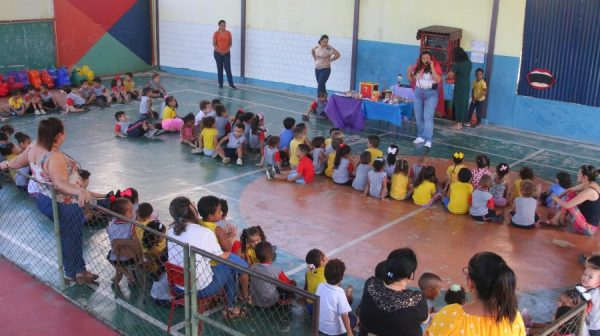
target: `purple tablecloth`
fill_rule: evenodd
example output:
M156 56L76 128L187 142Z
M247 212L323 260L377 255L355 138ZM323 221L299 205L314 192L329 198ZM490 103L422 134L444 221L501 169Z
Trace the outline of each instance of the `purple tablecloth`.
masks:
M328 102L325 112L335 127L348 130L359 131L364 129L364 117L362 107L362 100L338 95L332 95Z

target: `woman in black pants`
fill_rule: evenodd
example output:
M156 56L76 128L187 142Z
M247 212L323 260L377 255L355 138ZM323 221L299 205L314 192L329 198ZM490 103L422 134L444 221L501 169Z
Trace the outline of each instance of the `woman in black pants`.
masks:
M218 78L219 88L223 88L223 67L227 75L229 86L234 89L236 88L233 82L233 79L231 71L231 56L230 51L232 44L232 35L230 31L226 30L226 23L223 19L218 22L219 28L213 35L214 57L216 61L218 73Z

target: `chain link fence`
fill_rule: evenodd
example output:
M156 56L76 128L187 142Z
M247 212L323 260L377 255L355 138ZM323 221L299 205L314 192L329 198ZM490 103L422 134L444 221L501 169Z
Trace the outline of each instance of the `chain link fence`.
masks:
M318 297L298 288L281 283L275 278L254 272L242 266L181 242L165 234L167 224L150 220L140 223L108 210L109 198L101 198L81 209L71 196L57 192L49 185L30 179L29 192L16 186L11 173L0 173L0 254L101 320L127 335L318 335L318 311L308 314L303 304L306 299L314 300L318 308ZM251 285L260 282L272 289L278 298L273 305L261 307L244 293L250 292ZM232 275L210 294L206 292L206 279L215 279L225 271ZM279 293L286 293L286 298L280 300ZM167 248L170 244L179 248Z
M556 319L545 328L534 334L537 336L586 336L589 334L586 326L586 314L587 302L584 302L577 306L567 310L566 307L560 307L556 315Z

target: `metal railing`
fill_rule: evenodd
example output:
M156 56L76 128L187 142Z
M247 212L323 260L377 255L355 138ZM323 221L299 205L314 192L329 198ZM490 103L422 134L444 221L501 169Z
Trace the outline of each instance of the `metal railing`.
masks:
M583 336L587 335L586 320L586 314L587 302L584 302L579 305L571 309L566 313L555 320L540 332L535 335L537 336L571 335Z
M123 333L130 335L164 335L171 324L169 335L277 335L281 334L300 335L317 335L319 315L317 296L197 248L117 214L103 207L105 200L85 207L82 213L76 205L67 206L59 201L66 196L47 184L30 178L29 183L35 184L37 190L52 197L38 195L35 199L13 184L13 177L8 173L0 172L0 254L96 317ZM197 277L209 269L196 271L198 258L206 258L214 264L222 264L238 275L234 279L236 289L240 288L240 277L245 274L251 281L262 281L279 290L293 294L297 298L289 304L276 304L268 308L257 307L251 301L238 299L236 292L235 304L243 313L233 318L226 313L225 297L223 289L209 299L196 297ZM111 243L106 228L115 217L130 225L143 235L153 236L163 246L173 244L181 246L181 255L152 255L153 250L142 247L144 258L138 263L133 259L110 262ZM184 285L182 289L183 301L173 311L172 320L170 313L173 300L163 262L177 258L183 260ZM98 275L98 279L91 283L79 284L73 276L84 269ZM308 314L302 303L307 299L315 301L313 315ZM119 268L124 276L119 283L113 283Z

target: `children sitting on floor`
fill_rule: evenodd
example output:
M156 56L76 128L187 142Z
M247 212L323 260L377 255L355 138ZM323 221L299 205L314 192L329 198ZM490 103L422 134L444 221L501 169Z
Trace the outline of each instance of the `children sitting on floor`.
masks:
M492 187L490 188L490 192L494 198L494 202L495 206L502 207L506 206L508 201L508 190L506 186L506 177L510 170L509 165L505 163L499 163L496 168L496 173L492 177Z
M312 156L313 165L315 170L315 175L320 175L324 173L327 164L326 160L327 160L325 153L325 138L322 136L315 136L312 141L312 145L313 149L311 154Z
M472 178L471 182L475 190L479 188L479 182L482 177L486 175L491 177L492 173L489 169L490 161L487 155L481 154L476 156L476 165L477 167L471 170L472 174Z
M373 169L367 173L367 182L364 189L363 197L366 197L367 195L384 200L388 193L387 187L388 183L388 178L386 172L384 171L385 159L383 158L376 158L373 162Z
M368 174L373 168L371 164L371 152L365 150L360 156L360 162L356 169L355 177L352 183L352 187L356 190L360 191L364 191L367 184L368 178Z
M317 116L326 117L325 110L328 102L327 97L327 92L319 92L316 100L312 102L308 109L302 116L302 121L308 121L311 113Z
M279 138L280 136L280 142L279 146L282 162L282 166L289 166L289 162L290 156L289 157L290 148L290 144L293 138L294 138L294 134L293 129L295 125L295 121L294 118L288 117L283 120L283 124L284 128L280 133Z
M90 105L95 103L96 101L96 97L94 93L94 91L90 84L86 79L82 79L80 82L80 86L78 92L78 93L85 101L85 105Z
M142 249L145 254L149 257L146 266L148 271L153 279L157 279L164 271L164 264L168 259L166 245L166 239L147 230L143 230L141 237ZM157 231L164 234L166 233L166 227L158 220L153 220L146 224L147 228Z
M370 153L371 155L371 159L370 164L372 164L375 159L381 157L383 157L383 152L378 148L380 143L380 137L376 135L369 135L367 139L368 142L366 151Z
M110 263L115 267L116 272L112 282L116 288L124 275L127 277L129 284L135 284L135 278L133 273L129 270L126 267L134 262L133 260L122 256L118 259L115 251L111 250L107 257ZM133 239L132 233L133 229L132 224L119 218L113 218L107 228L108 236L112 246L114 239ZM126 218L131 218L133 214L133 205L128 199L120 198L110 204L110 210Z
M279 136L269 136L262 152L261 160L257 166L265 166L267 170L267 177L269 177L269 170L273 169L277 173L281 173L281 161L279 148L279 144L280 140Z
M521 184L521 196L515 198L512 211L511 212L511 225L514 227L524 229L533 229L540 218L536 215L536 210L538 202L534 197L535 196L536 186L531 180L524 180Z
M447 305L454 304L464 305L466 302L466 293L464 288L458 284L454 284L449 287L444 296L444 300Z
M10 93L11 97L9 98L8 103L9 113L13 116L21 116L25 114L25 106L21 91L19 90L12 90Z
M255 250L257 244L261 242L266 241L266 236L260 226L253 226L243 230L240 237L241 249L241 257L250 265L258 263Z
M95 98L95 102L100 108L104 108L108 106L110 106L110 101L108 99L109 95L110 96L108 91L105 86L102 85L101 80L99 77L94 77L93 82L92 88Z
M195 118L195 125L198 129L202 127L202 122L203 118L211 116L216 118L217 117L217 113L211 110L211 106L210 101L206 100L202 100L199 104L200 109Z
M519 179L515 180L514 183L513 187L513 191L511 194L511 196L513 200L521 196L521 185L523 181L528 180L533 181L535 177L534 172L530 167L524 166L519 171Z
M452 182L449 187L447 196L443 200L444 207L451 213L460 215L469 213L469 202L473 191L473 187L470 183L472 176L471 171L467 168L463 166L458 173L458 179L456 182Z
M333 139L341 139L343 143L343 141L344 133L338 128L331 128L330 131L330 137L325 140L326 147L325 148L325 155L328 157L330 153L335 152L336 148L335 150L332 145Z
M391 178L394 173L395 169L396 163L399 147L395 144L391 144L387 149L387 156L385 161L384 170L389 178Z
M215 127L218 132L217 137L219 141L226 136L231 132L231 124L227 115L227 111L223 105L217 104L215 108L217 116L215 119Z
M243 163L242 158L244 153L243 150L243 145L246 140L243 135L244 129L244 125L241 123L237 123L234 128L233 132L230 133L228 137L223 137L218 143L216 147L216 151L218 156L222 158L224 164L228 163L232 160L236 160L237 165L242 165ZM227 141L226 147L221 146Z
M391 178L390 191L390 198L397 200L404 200L409 199L412 195L412 187L410 183L408 175L409 173L409 165L407 161L402 159L396 160L396 165L394 173Z
M542 193L541 197L542 205L546 206L550 208L559 208L558 204L553 201L553 197L558 197L563 194L564 191L572 186L571 177L567 172L560 172L556 174L555 182L551 185L548 191Z
M451 184L458 181L458 174L461 169L467 167L462 163L464 159L464 153L460 152L454 152L452 160L453 160L453 164L447 168L446 174L446 178L443 185L443 190L446 192Z
M305 143L304 128L297 125L293 130L293 138L290 143L289 148L289 161L291 169L295 169L298 164L299 160L297 153L298 146Z
M139 91L135 88L135 83L133 78L133 74L130 72L126 72L124 77L123 84L129 100L138 100L138 99L140 95Z
M439 295L441 290L442 284L442 279L438 275L428 272L424 272L421 276L418 281L418 285L420 289L427 301L428 310L430 314L435 312L434 301Z
M125 87L120 76L115 76L111 82L111 100L112 102L121 103L125 103L129 102L130 99Z
M28 187L29 181L28 177L31 173L29 165L24 167L17 170L18 171L15 177L15 185L26 193L28 192ZM31 143L31 139L28 135L21 132L14 133L14 137L17 141L18 146L21 152L26 150Z
M322 283L318 285L316 292L320 299L319 332L325 335L353 335L353 329L358 325L358 318L353 314L347 295L353 289L350 287L344 290L341 286L345 271L345 265L340 259L332 259L327 262L324 272L326 283Z
M139 112L141 118L153 120L158 118L158 112L154 111L152 108L153 103L151 95L153 94L150 88L144 88L142 91L142 95L140 103Z
M332 177L333 176L334 164L336 153L339 148L343 143L343 139L341 138L342 137L338 138L337 137L332 140L332 142L330 146L331 150L329 152L327 148L326 149L325 154L327 158L327 163L325 171L325 175L328 177Z
M145 88L149 88L151 89L153 94L153 98L162 98L166 96L167 92L163 85L161 84L160 79L160 74L155 72L154 72L150 81L148 81L144 87Z
M214 126L216 121L214 117L209 116L202 119L202 130L199 139L199 146L198 148L204 155L212 157L216 157L216 149L218 142L217 136L218 132Z
M72 92L72 88L69 86L65 86L61 89L66 95L66 103L64 107L64 113L66 114L70 113L83 112L87 110L86 104L86 100L76 93Z
M278 304L289 304L293 297L292 293L276 285L257 278L251 278L250 291L252 298L252 302L255 306L263 308L268 308ZM277 280L281 282L292 286L296 286L296 282L288 278L280 267L273 264L273 246L268 241L262 241L256 245L255 251L258 262L253 264L250 269L256 272Z
M198 138L194 124L195 119L193 114L190 113L183 118L183 125L180 131L180 142L189 146L192 148L192 153L198 153L202 151L199 147Z
M117 111L115 115L116 122L114 128L114 134L119 137L130 137L135 138L144 136L151 137L157 135L157 131L154 126L145 121L146 120L141 119L131 124L128 120L127 114L123 111Z
M415 163L411 165L411 168L409 172L409 176L414 187L415 185L416 187L416 183L421 171L424 167L428 166L430 162L430 158L428 154L424 153L425 154L421 155Z
M40 96L42 104L42 106L45 112L59 112L61 108L60 105L54 96L49 90L47 83L43 83L39 86L41 87Z
M334 169L332 177L334 183L341 185L351 186L353 181L354 169L354 164L350 161L351 147L344 144L340 144L335 156L334 163Z
M271 178L286 180L290 182L294 182L298 184L310 184L313 182L315 173L312 161L308 157L310 150L309 146L303 143L298 145L296 153L298 159L298 163L295 169L290 171L288 175L276 174L274 170L271 170Z
M237 232L234 226L230 224L224 228L217 225L216 222L222 219L222 213L220 199L214 196L205 196L198 199L197 206L198 213L201 218L201 220L199 224L209 229L214 232L221 248L224 252L231 252L233 244L237 236Z
M471 199L471 206L469 212L472 218L478 221L489 221L497 223L501 223L504 217L496 215L493 197L491 193L488 192L492 182L490 175L483 175L478 182L478 188L473 191Z
M47 114L43 108L39 89L35 89L32 85L26 87L27 93L24 97L25 106L26 114L33 114L38 115Z
M441 194L437 186L438 181L436 175L435 168L432 166L424 166L421 170L414 187L414 191L412 197L415 204L424 207L430 207L437 201L441 198Z
M249 131L247 140L249 149L256 152L261 152L261 156L263 153L264 143L266 136L266 130L264 127L264 117L261 113L257 113L251 118L249 122L250 126L250 131Z

